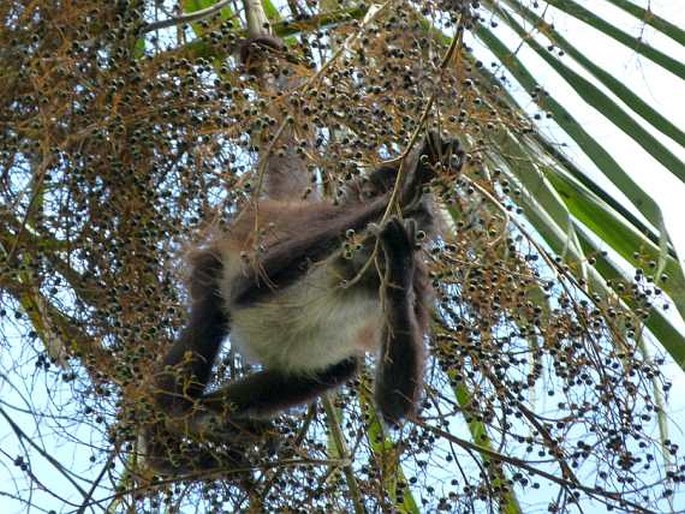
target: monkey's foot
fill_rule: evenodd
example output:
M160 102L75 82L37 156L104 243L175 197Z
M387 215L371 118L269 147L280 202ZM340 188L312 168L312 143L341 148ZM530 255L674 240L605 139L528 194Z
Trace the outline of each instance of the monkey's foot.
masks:
M393 254L413 249L416 241L417 225L415 220L411 218L406 219L402 219L394 215L382 226L378 232L378 236L381 243L385 250Z
M390 274L390 279L396 286L406 286L411 280L413 275L414 263L414 255L416 248L417 225L415 220L410 218L405 220L398 217L393 217L382 226L378 235L379 241L385 255L386 268Z
M243 444L248 445L259 441L274 428L270 421L247 418L235 418L229 414L225 415L209 411L194 415L192 422L188 424L188 436L196 440L201 440L219 443Z

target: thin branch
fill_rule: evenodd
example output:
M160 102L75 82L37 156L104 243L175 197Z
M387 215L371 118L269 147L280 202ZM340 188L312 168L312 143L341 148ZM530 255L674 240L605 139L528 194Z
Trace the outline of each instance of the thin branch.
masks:
M25 441L37 452L58 470L58 472L66 478L84 498L87 497L87 493L71 476L69 471L56 459L46 451L37 445L13 420L5 411L4 409L0 408L0 413L6 420L18 438Z
M530 473L541 477L568 489L578 489L597 499L602 498L622 503L621 505L633 508L635 512L647 514L657 514L656 511L648 509L638 504L627 500L618 492L607 491L599 488L587 486L577 481L571 480L567 478L563 478L537 468L524 460L514 457L508 456L460 438L446 431L434 426L428 424L419 419L414 420L418 425L455 444L467 450L474 451L493 459L525 470Z
M191 23L211 16L230 4L230 0L221 0L210 7L189 13L184 13L175 17L150 23L143 27L142 34L187 23Z
M107 460L103 466L99 474L96 479L92 482L91 487L78 510L76 514L83 514L88 507L92 505L91 500L94 493L101 481L107 471L110 467L115 457L115 453L111 452Z
M405 164L406 158L411 151L424 127L436 98L438 92L434 92L430 97L424 109L408 144L401 155L398 158L401 162L392 192L385 212L380 223L381 227L388 220L393 209L397 207L397 199L401 186L405 179L406 168ZM461 25L461 16L458 22L459 27L441 61L439 68L442 74L455 55L456 50L463 39L463 25Z
M353 503L356 514L364 514L366 511L364 507L360 490L351 465L349 451L345 442L345 437L342 432L334 406L329 395L326 395L321 399L328 419L328 423L335 446L339 456L343 458L345 463L342 467L342 470L349 488L350 495Z

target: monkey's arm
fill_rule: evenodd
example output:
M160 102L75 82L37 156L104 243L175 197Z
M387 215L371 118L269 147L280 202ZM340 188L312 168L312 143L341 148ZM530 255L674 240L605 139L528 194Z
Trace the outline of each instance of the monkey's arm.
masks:
M421 380L425 356L420 321L417 317L417 309L423 309L421 299L416 298L414 284L417 272L415 258L415 222L411 219L404 221L393 217L381 230L379 238L385 257L385 274L381 294L385 316L385 320L375 386L376 402L386 422L395 426L412 411L420 394Z

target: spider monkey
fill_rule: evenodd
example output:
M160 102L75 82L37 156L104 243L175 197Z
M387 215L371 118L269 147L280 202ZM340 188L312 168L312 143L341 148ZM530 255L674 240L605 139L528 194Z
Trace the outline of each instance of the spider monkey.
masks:
M414 411L421 389L430 292L425 267L419 255L417 240L433 234L434 215L427 184L435 175L434 166L442 162L459 171L464 156L456 140L445 141L430 133L419 150L405 160L406 179L397 197L403 218L395 216L378 225L387 207L400 166L384 165L348 188L348 194L341 206L329 201L293 202L265 199L243 211L223 237L193 255L190 288L192 303L189 322L164 359L164 371L159 375L156 401L166 414L166 430L179 436L193 435L215 441L238 437L237 426L250 430L279 411L308 402L354 377L364 352L378 351L375 384L375 402L385 422L395 426ZM208 392L207 387L219 349L229 332L232 344L243 354L262 363L263 370ZM354 231L357 245L348 240ZM210 467L205 457L200 467Z
M147 435L148 460L159 473L175 473L184 467L163 456L164 449L186 437L227 443L233 447L233 462L243 464L241 436L263 429L261 423L282 410L309 402L354 377L365 352L378 352L374 397L380 413L387 424L396 425L414 412L421 391L430 293L426 270L419 253L419 240L434 233L434 209L427 185L436 176L435 167L442 164L458 173L464 160L457 140L444 140L432 132L403 163L388 163L348 186L342 202L263 199L243 210L223 236L193 254L190 282L191 308L189 322L163 360L164 369L157 377L156 403L164 413L164 426ZM207 387L218 352L227 335L236 350L263 365L263 370L209 391ZM217 466L216 460L208 454L192 455L186 464L203 470ZM402 166L404 179L393 197L399 213L382 222ZM163 432L168 438L162 443L153 439Z

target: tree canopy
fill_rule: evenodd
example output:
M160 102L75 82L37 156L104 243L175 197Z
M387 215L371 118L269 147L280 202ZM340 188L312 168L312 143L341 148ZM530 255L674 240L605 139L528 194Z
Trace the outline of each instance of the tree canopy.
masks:
M600 506L620 512L665 512L684 508L685 465L677 443L669 437L667 361L685 369L685 279L657 197L650 196L612 150L577 120L567 97L545 86L549 69L676 180L685 182L683 127L605 70L548 21L551 16L578 20L685 82L684 62L574 0L431 0L370 3L288 0L285 4L192 0L176 2L137 0L62 2L18 0L0 3L0 420L0 461L7 477L0 492L26 511L205 512L594 512ZM311 185L302 195L335 197L344 185L380 162L405 154L428 129L459 137L468 154L461 175L441 174L432 185L444 213L444 234L426 254L435 297L422 412L396 432L383 425L375 414L370 387L372 364L340 392L275 420L280 447L252 455L253 488L240 487L231 469L161 480L146 469L139 447L140 426L160 416L150 400L160 359L186 320L185 253L226 227L243 205L261 194L266 160L290 156ZM641 3L607 0L607 6L683 48L685 32ZM271 31L286 42L286 50L270 53L259 75L244 67L236 55L242 40L260 30ZM255 369L228 346L218 365L217 384ZM576 147L571 153L542 127L549 124ZM533 52L543 64L532 66L522 53ZM204 444L189 440L185 452ZM267 75L285 88L264 83Z

